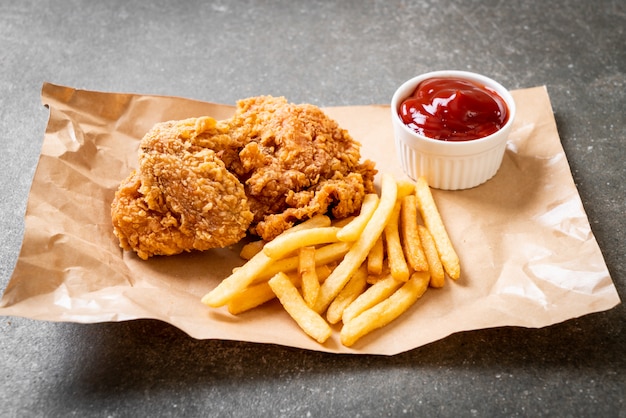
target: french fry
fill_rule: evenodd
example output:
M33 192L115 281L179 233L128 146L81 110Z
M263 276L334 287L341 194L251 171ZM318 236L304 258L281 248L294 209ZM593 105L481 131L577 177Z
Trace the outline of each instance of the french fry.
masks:
M263 250L256 254L242 266L235 270L214 289L202 297L201 302L211 307L220 307L226 305L232 297L247 287L256 279L259 274L267 269L273 262L272 258L268 257ZM319 215L313 217L290 229L282 233L279 237L308 228L317 227L320 225L330 225L330 218L324 215ZM297 265L291 270L296 268Z
M318 278L318 280L320 284L324 282L332 272L332 270L336 267L336 263L330 262L331 263L316 266L316 274Z
M337 241L337 233L341 229L337 227L317 227L288 233L280 236L269 242L263 247L263 251L266 255L275 260L280 259L289 254L305 246L310 246L335 242Z
M343 259L320 288L320 292L314 309L316 312L321 313L326 310L328 306L363 262L366 258L369 252L384 229L385 225L388 221L394 208L397 195L397 186L394 178L391 174L385 173L382 177L381 198L378 206L359 238L354 243Z
M386 299L401 286L403 282L396 280L392 275L388 275L370 286L365 292L360 295L347 307L343 310L342 320L344 324L350 321L364 311Z
M444 269L438 254L434 240L427 228L421 225L418 225L418 231L429 266L430 278L430 286L437 288L443 287L445 282L445 276Z
M227 304L228 310L232 315L237 315L257 307L276 298L276 296L269 285L267 280L263 282L251 285L232 297ZM301 288L302 283L301 278L296 272L291 272L286 275L296 288ZM316 271L321 277L330 273L330 268L326 265L317 267Z
M441 261L445 270L451 278L457 280L460 276L460 264L458 256L451 242L436 205L433 198L429 185L424 177L421 177L416 181L415 192L418 203L418 207L425 225L433 236Z
M374 245L368 254L367 259L367 265L368 273L372 275L380 275L383 269L384 255L383 235L379 236Z
M342 259L349 250L351 246L351 243L340 242L336 242L331 244L326 245L316 248L315 259L317 266L324 265L335 262ZM299 256L295 255L282 259L273 261L261 272L257 276L253 282L257 283L268 280L279 272L283 272L287 273L296 270L299 265Z
M265 243L263 240L255 240L257 241L252 241L248 243L243 246L240 252L240 257L246 260L249 260L255 255L262 250Z
M301 278L301 289L303 298L309 307L313 306L318 295L320 286L316 271L315 256L315 247L309 246L300 248L299 253L299 265L298 272Z
M267 280L259 283L253 284L232 297L227 304L229 313L236 315L252 309L269 301L276 297L269 285ZM321 284L329 276L333 268L328 264L316 266L315 272ZM293 272L286 273L288 277L297 288L302 286L302 281L298 274Z
M338 323L342 318L343 313L346 307L350 305L365 289L367 285L367 268L364 263L352 277L329 306L326 313L326 318L329 323L334 324Z
M371 285L378 283L378 282L383 280L389 276L389 273L387 268L387 272L379 275L368 275L367 279L367 283Z
M273 260L261 251L248 261L241 267L237 269L210 292L203 296L201 302L211 307L218 307L226 305L230 298L244 289L255 280L259 273L265 270L272 264Z
M351 216L341 219L336 219L332 221L331 226L342 228L344 227L353 221L356 217L357 216Z
M351 244L342 242L337 242L330 244L326 245L316 248L315 259L317 266L329 264L335 262L342 259L349 250Z
M446 273L454 280L460 276L459 259L447 233L427 182L423 177L415 183L404 180L396 181L392 174L386 173L382 177L380 198L374 193L365 195L359 215L332 221L327 215L317 215L287 230L270 242L252 241L243 246L239 255L248 260L243 266L237 268L214 289L202 297L202 302L212 307L227 306L230 313L234 315L247 311L276 298L292 318L307 335L323 344L331 335L331 324L343 323L340 333L341 344L350 347L365 335L388 324L402 314L422 296L428 287L444 287ZM424 221L425 226L418 223L418 211Z
M397 200L389 220L384 229L384 234L387 251L387 257L390 270L393 277L397 280L405 282L409 279L409 270L399 236L399 223L398 223L401 207L401 201Z
M351 222L343 227L337 234L337 239L341 241L348 242L356 241L369 221L379 203L379 199L376 193L373 193L365 195L359 215L354 218Z
M424 294L428 287L429 279L429 272L414 272L409 280L388 298L362 313L356 317L344 324L340 333L340 338L343 345L350 347L362 337L376 329L383 327L398 317L408 309Z
M405 196L402 200L401 218L400 225L403 246L407 261L411 268L415 271L426 271L429 267L421 242L418 231L416 197L412 194Z
M306 229L322 227L327 227L331 226L332 221L327 215L319 214L313 216L310 218L284 231L281 235L287 234L300 231Z
M317 313L309 307L301 296L297 289L284 273L279 273L269 280L269 285L287 312L307 335L322 344L330 337L332 331L328 323Z
M275 298L275 294L267 282L263 282L249 287L234 296L229 300L227 305L229 313L233 315L237 315L257 307Z
M401 199L408 195L414 194L415 190L415 184L413 181L401 179L402 180L397 180L398 194L397 199Z

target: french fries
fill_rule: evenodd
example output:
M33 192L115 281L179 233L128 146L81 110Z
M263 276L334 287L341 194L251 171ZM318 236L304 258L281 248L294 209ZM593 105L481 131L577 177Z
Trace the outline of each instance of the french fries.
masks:
M262 250L265 243L263 240L253 241L245 244L242 248L239 254L241 258L246 259L244 260L249 260Z
M432 235L435 242L440 259L445 270L451 278L457 280L460 276L460 264L458 256L451 242L438 210L427 182L424 177L420 177L416 182L415 191L418 202L418 207L426 226Z
M391 275L379 280L370 287L363 293L356 298L354 302L347 307L343 312L342 319L344 323L350 322L354 318L364 311L385 299L401 286L403 282L396 279Z
M251 284L257 275L271 265L273 261L271 257L267 256L263 250L256 254L245 264L240 268L236 270L228 277L221 282L214 290L203 296L201 301L208 306L213 307L219 307L227 304L228 300ZM304 229L319 227L322 225L330 225L330 218L324 215L317 215L278 236L280 237Z
M362 265L340 292L327 309L326 316L329 323L335 324L341 320L347 307L364 292L367 286L367 269L365 265Z
M319 279L316 272L315 253L316 252L315 247L309 246L300 248L299 253L299 266L298 273L300 274L302 285L302 294L305 301L310 308L315 304L319 291L320 285Z
M416 271L426 271L429 267L423 248L419 234L417 219L417 203L415 195L407 195L402 199L401 210L401 233L407 260L412 269Z
M340 334L342 344L349 347L353 345L357 340L373 330L383 327L395 319L403 313L419 299L424 294L428 287L429 276L428 272L414 272L409 281L396 291L388 298L369 309L363 312L355 318L344 324Z
M376 241L374 245L370 251L367 257L367 269L369 274L374 275L379 275L382 273L384 264L384 247L383 236L381 235Z
M349 242L356 241L369 221L373 214L379 203L379 197L375 194L367 194L364 198L359 215L346 225L337 233L337 237L340 241Z
M230 299L253 282L257 274L270 266L273 260L262 251L260 251L241 267L235 270L230 276L225 279L212 291L204 296L201 301L205 304L211 307L219 307L227 304Z
M263 247L263 252L272 259L280 259L289 254L302 247L334 242L338 241L337 232L341 229L337 227L320 227L316 228L306 229L281 235L268 243Z
M267 282L289 314L303 330L306 333L320 343L324 343L330 336L332 331L327 322L317 313L310 308L302 298L297 289L284 273L279 273Z
M236 315L245 312L263 304L277 297L267 282L252 285L234 296L230 299L227 306L229 313Z
M261 305L271 300L275 299L276 295L271 289L267 281L251 285L231 298L227 304L229 313L236 315L245 312ZM321 284L328 276L333 269L328 265L323 265L315 268L315 275ZM287 275L294 285L297 287L302 287L302 278L293 271Z
M337 267L320 288L320 292L314 310L319 313L323 312L337 295L366 258L369 252L382 232L392 213L395 204L397 193L397 185L394 178L389 174L384 174L382 178L382 188L380 202L362 233Z
M403 199L404 197L415 193L415 183L409 180L398 180L397 182L398 194L397 196L399 200Z
M375 194L366 195L358 215L344 220L331 220L328 216L319 215L289 229L270 242L254 241L245 245L239 254L247 261L201 299L202 303L215 308L226 305L230 314L237 315L255 308L277 298L287 313L307 335L323 345L332 334L331 324L341 324L339 337L342 344L350 348L362 337L390 323L405 312L422 297L428 287L436 288L444 286L446 274L455 281L460 275L460 264L426 181L421 179L414 183L406 180L397 181L390 174L383 174L380 197Z
M385 225L384 232L385 241L387 245L387 254L389 267L392 275L396 280L406 282L409 277L409 269L404 254L404 250L400 241L399 232L399 226L398 222L401 208L401 201L397 201L387 224Z
M419 236L423 246L428 263L431 277L430 280L430 285L437 288L444 286L445 274L444 269L438 254L435 242L431 234L427 228L421 225L418 225Z
M317 248L315 254L315 258L316 266L320 266L332 263L342 259L350 248L350 243L337 242ZM299 268L299 256L295 255L278 260L276 260L268 266L265 270L258 272L257 276L253 279L253 283L257 283L269 280L272 277L279 272L290 272Z

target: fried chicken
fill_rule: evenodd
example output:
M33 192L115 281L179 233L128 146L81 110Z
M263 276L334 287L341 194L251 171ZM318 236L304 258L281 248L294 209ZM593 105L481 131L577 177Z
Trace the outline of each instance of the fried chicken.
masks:
M227 170L224 161L236 157L238 146L227 133L227 127L211 118L199 118L161 123L154 126L141 141L139 155L139 169L133 172L120 186L116 194L111 208L114 231L124 249L133 250L143 259L156 255L170 255L193 250L204 250L234 244L244 237L253 217L242 185L236 177Z
M188 251L223 247L236 243L249 232L269 241L296 223L318 214L330 213L336 218L343 218L359 212L365 194L374 192L373 180L376 172L372 161L360 162L360 144L315 106L290 104L282 97L261 96L238 101L234 117L221 121L206 117L159 123L146 134L140 143L139 166L119 187L111 207L114 230L122 248L135 251L143 260L155 255L170 255Z
M374 191L373 180L376 173L373 161L360 162L360 144L317 107L309 104L292 104L282 97L260 96L239 101L235 115L229 122L232 136L236 142L246 144L239 154L240 164L230 167L245 185L245 189L254 218L250 231L269 241L296 222L330 211L335 218L343 218L358 212L365 194Z

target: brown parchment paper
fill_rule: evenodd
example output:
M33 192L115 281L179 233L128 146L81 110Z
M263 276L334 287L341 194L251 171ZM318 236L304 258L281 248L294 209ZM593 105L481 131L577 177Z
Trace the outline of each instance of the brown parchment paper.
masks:
M0 303L0 314L44 320L89 323L150 318L166 321L198 339L225 339L278 344L320 351L390 355L415 348L460 331L502 326L541 327L614 307L620 300L589 225L560 142L546 88L542 87L513 91L518 113L501 169L494 178L479 187L463 191L432 191L462 261L462 277L440 289L431 289L402 317L347 349L339 343L338 332L323 346L306 336L276 302L234 318L224 309L208 309L199 299L242 262L238 256L239 247L168 257L157 257L145 262L119 248L110 223L110 203L120 181L137 165L137 149L140 138L155 122L205 115L220 119L230 117L235 107L170 97L86 91L45 83L42 90L42 102L49 107L50 117L27 206L23 244L12 276ZM404 178L395 153L389 106L328 107L325 111L362 143L362 156L375 160L378 169Z

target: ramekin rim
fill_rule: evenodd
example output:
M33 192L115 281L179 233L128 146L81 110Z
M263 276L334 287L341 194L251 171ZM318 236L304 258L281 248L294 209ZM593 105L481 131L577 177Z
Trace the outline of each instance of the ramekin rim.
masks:
M502 131L506 131L513 123L516 115L516 110L515 101L509 90L496 80L482 74L463 70L433 70L435 71L426 72L411 78L402 83L395 91L392 97L391 104L391 111L393 120L398 123L401 129L417 139L425 142L439 145L459 148L477 146L486 142L491 142L500 135ZM427 79L436 77L441 77L454 78L452 77L467 78L476 81L480 81L486 86L494 89L505 100L509 113L508 121L497 131L485 137L466 141L446 141L428 137L418 133L408 127L400 118L398 114L398 108L400 101L405 97L399 97L401 92L408 90L409 85L413 91L418 83Z

